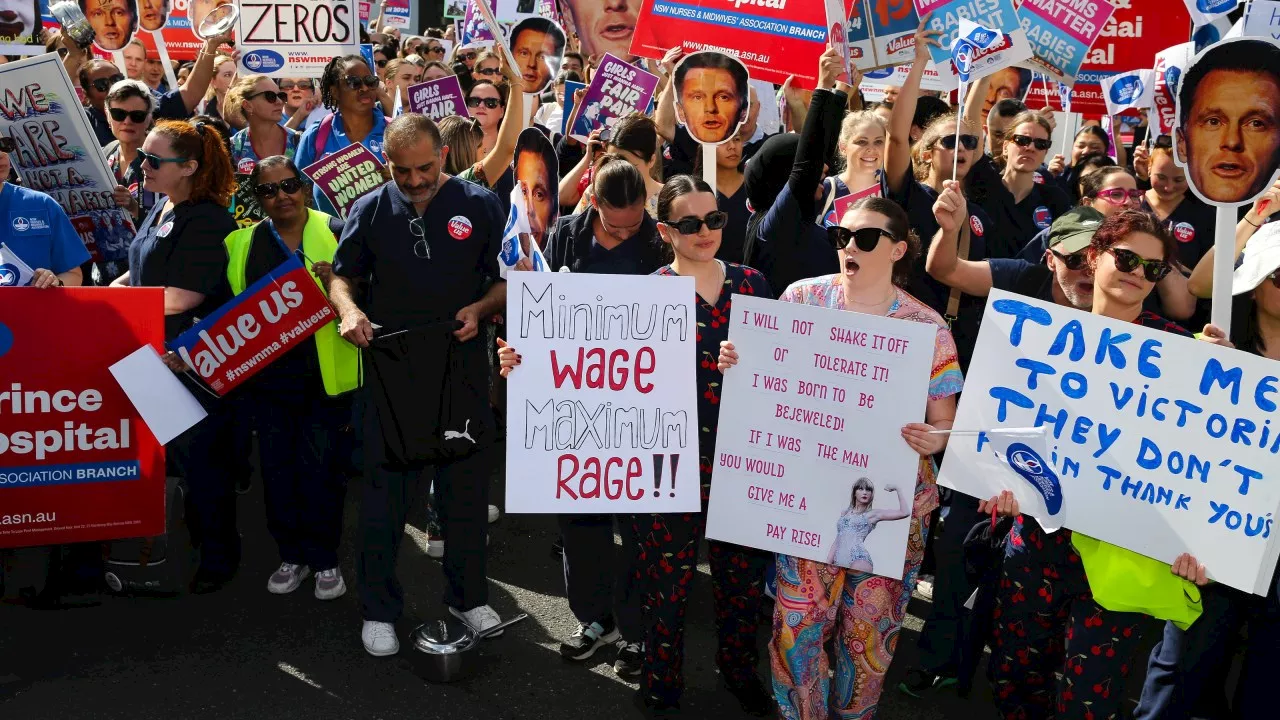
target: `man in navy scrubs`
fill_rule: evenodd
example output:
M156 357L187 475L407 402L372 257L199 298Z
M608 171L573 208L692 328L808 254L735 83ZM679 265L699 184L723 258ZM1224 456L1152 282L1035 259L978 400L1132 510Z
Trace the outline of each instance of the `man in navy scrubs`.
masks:
M481 320L505 309L506 284L499 279L498 255L506 217L495 193L442 173L448 151L434 122L419 114L404 114L387 125L384 137L386 154L393 181L360 199L352 208L335 257L329 297L341 316L341 335L359 347L370 347L377 322L381 335L404 331L426 335L430 327L448 323L458 344L451 351L465 355L476 376L449 381L487 385L489 366L484 342L477 337ZM447 542L443 564L447 583L444 600L451 613L479 631L499 623L498 615L487 605L486 542L489 453L479 451L462 458L431 464L389 461L383 434L393 432L377 408L369 408L366 418L365 476L360 515L360 554L357 581L363 618L362 640L368 653L381 657L399 652L394 624L402 613L405 599L394 570L408 511L432 480ZM364 300L357 306L352 288L357 280L369 284ZM415 355L413 363L438 362ZM411 422L432 424L433 420L416 417ZM366 378L366 389L380 381ZM370 353L365 351L368 378ZM476 434L477 423L467 429Z

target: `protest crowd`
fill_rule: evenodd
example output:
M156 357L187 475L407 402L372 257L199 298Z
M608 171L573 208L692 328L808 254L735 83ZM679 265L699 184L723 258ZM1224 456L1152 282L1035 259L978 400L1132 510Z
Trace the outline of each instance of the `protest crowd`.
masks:
M443 570L443 602L459 625L486 639L508 627L490 604L486 555L502 511L555 514L573 631L558 647L566 663L609 657L645 717L678 717L685 685L685 620L700 558L709 563L717 672L745 715L794 719L875 718L882 693L968 695L984 675L998 716L1009 720L1275 718L1268 678L1280 669L1280 605L1270 468L1235 454L1228 501L1201 500L1186 448L1137 423L1168 420L1273 458L1274 389L1280 338L1280 43L1251 31L1251 13L1280 12L1280 2L1228 2L1194 27L1238 27L1199 41L1181 1L1091 1L1078 23L1034 0L955 15L950 1L916 0L896 39L873 49L871 2L741 3L740 12L821 31L807 42L676 21L648 0L457 1L411 36L408 3L381 0L295 77L287 40L255 44L245 16L214 24L225 1L190 1L186 52L157 52L174 32L168 2L79 0L92 42L35 15L31 56L0 65L0 217L11 223L0 239L0 583L6 603L56 608L69 594L151 592L148 563L166 535L26 536L21 493L62 492L70 509L126 483L29 480L78 460L57 452L118 447L58 432L33 442L26 415L60 408L58 374L25 376L6 361L20 312L56 326L65 312L138 298L109 316L150 335L92 367L115 376L149 428L133 425L134 441L158 439L150 489L159 518L185 522L199 566L172 594L222 592L250 551L279 557L265 590L333 600L354 589L362 617L344 619L372 658L420 651L397 627L407 602L396 568L408 524L420 526ZM740 542L752 512L729 503L732 457L781 417L797 438L769 435L769 461L797 462L776 487L826 498L821 533L795 519ZM1175 29L1126 40L1146 64L1113 68L1102 83L1085 63L1055 63L1059 27L1083 58L1131 18L1133 4ZM851 387L847 404L750 402L749 386L794 382L817 398L829 386L769 377L789 351ZM671 371L655 332L644 352L606 351L615 320L637 339L648 302L658 315L688 306L690 333ZM242 545L236 507L258 467L273 549ZM689 407L689 422L663 419L639 459L583 459L591 435L607 449L648 431L645 411ZM886 682L912 594L931 600L913 667ZM844 431L869 454L803 467L794 459L829 440ZM795 337L814 318L833 324L822 348L874 346L873 369ZM165 387L159 417L196 416L166 434L134 393L139 386ZM91 203L49 175L66 164L99 191ZM1143 502L1093 510L1096 460L1108 491ZM152 347L133 386L114 365L138 346ZM358 505L354 558L342 556L343 507ZM675 446L656 439L678 425L698 454L678 466ZM658 400L616 396L603 421L589 406L630 385ZM1108 451L1129 428L1143 440L1138 458ZM1128 523L1159 525L1145 542L1104 528ZM1086 376L1108 400L1080 410ZM764 483L750 486L754 505L781 505ZM1168 465L1171 491L1138 482ZM505 453L506 502L489 484ZM39 118L62 124L61 136L37 137ZM103 397L64 390L83 411ZM871 383L912 376L874 399ZM1140 697L1121 692L1131 673L1143 678ZM1208 402L1235 384L1222 416ZM661 315L661 341L684 324ZM658 294L683 280L684 301ZM554 374L537 376L547 346Z

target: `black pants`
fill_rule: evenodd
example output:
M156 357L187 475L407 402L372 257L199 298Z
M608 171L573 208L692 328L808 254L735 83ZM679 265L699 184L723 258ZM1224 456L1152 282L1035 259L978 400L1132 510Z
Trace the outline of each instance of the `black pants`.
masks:
M234 457L234 434L237 415L235 401L211 398L203 388L193 388L193 392L208 413L206 418L170 442L167 448L187 487L186 502L186 518L193 544L200 549L200 572L212 576L230 576L238 569L241 552L241 544L236 522L235 478L232 469L237 463Z
M282 562L308 566L316 572L337 567L342 526L346 479L343 472L348 463L339 456L346 444L340 440L340 430L350 419L350 401L319 395L274 394L263 392L255 395L252 409L259 439L268 529L276 541Z
M981 519L977 512L978 499L959 493L952 493L950 508L946 516L944 528L933 541L933 551L936 562L934 588L931 610L918 641L921 669L934 674L954 676L962 666L969 670L969 677L960 678L962 683L971 682L974 664L961 662L963 654L968 652L962 639L967 636L966 625L970 620L970 613L964 606L974 589L966 577L963 548L963 542L968 531Z
M562 514L558 518L564 548L563 554L566 594L572 612L581 623L604 622L612 615L623 638L630 642L642 642L646 627L642 615L642 599L635 577L641 547L632 526L632 516L600 514L580 515ZM621 548L615 548L613 539L615 521L623 543Z
M486 543L489 472L493 464L494 449L480 449L465 459L417 468L402 468L385 462L377 412L365 412L365 466L360 513L360 545L357 578L362 614L366 620L392 623L400 618L404 604L403 589L396 576L397 557L405 531L405 522L413 503L424 501L427 487L434 481L436 508L441 521L445 543L443 566L446 582L443 600L446 605L465 611L487 604Z

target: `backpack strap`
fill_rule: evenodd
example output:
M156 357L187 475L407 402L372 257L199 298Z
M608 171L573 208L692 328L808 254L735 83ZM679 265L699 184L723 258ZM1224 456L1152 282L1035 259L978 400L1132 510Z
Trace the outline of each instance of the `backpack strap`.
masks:
M334 114L330 111L320 122L314 140L314 147L316 159L322 159L325 154L324 149L331 134L334 121Z

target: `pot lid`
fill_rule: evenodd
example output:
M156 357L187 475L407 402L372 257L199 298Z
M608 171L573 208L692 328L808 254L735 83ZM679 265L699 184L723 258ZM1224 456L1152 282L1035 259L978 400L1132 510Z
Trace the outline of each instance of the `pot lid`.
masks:
M435 654L453 654L467 650L476 643L475 633L464 623L453 617L445 619L427 622L419 626L412 634L412 642L415 650Z

